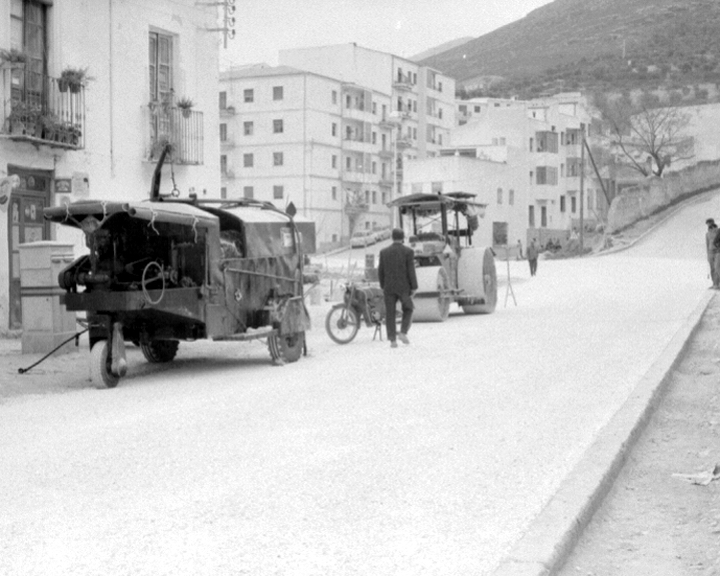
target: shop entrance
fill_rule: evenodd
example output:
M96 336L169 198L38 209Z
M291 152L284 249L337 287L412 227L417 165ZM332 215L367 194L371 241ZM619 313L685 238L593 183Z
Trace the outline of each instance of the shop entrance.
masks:
M50 205L50 194L52 177L51 172L30 170L9 166L8 171L9 175L17 174L20 179L19 187L13 190L8 211L9 291L9 329L22 329L22 312L20 292L20 279L19 244L49 239L50 228L49 223L44 220L42 209Z

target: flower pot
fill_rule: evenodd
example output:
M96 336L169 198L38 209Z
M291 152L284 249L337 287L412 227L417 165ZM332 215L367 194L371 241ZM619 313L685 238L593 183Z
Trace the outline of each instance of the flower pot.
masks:
M58 80L58 86L59 90L61 93L65 93L68 91L69 87L69 83L66 79L61 78L59 79Z
M186 108L182 108L184 109L181 109L182 116L185 118L189 118L191 114L191 110Z

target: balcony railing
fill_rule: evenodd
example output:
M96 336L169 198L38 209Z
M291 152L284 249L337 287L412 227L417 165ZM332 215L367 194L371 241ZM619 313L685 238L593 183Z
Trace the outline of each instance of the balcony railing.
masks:
M399 75L394 79L393 86L395 89L404 90L413 90L413 85L409 76L405 75Z
M178 164L201 165L204 161L203 155L204 147L203 116L202 112L166 106L159 104L152 104L147 107L150 137L148 160L157 161L162 150L167 143L171 144L170 161Z
M23 68L0 68L0 94L2 98L3 114L0 132L14 140L43 144L53 147L71 149L80 149L84 147L85 120L85 93L84 86L68 87L65 83L61 86L58 79Z

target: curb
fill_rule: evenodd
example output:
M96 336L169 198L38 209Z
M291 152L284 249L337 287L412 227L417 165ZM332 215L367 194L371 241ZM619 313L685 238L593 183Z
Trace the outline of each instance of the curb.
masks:
M561 568L574 548L580 536L612 487L626 460L628 454L639 438L660 402L667 387L672 371L683 357L689 341L695 333L705 312L716 292L710 290L701 300L638 384L620 409L600 431L595 441L548 502L507 556L491 574L495 576L550 576Z

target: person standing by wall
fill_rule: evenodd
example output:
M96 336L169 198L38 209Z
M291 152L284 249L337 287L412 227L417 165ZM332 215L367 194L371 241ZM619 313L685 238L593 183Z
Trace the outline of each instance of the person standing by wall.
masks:
M397 347L396 337L400 339L404 344L410 344L407 336L411 323L414 306L412 298L418 287L414 263L414 253L412 249L403 245L404 233L402 229L397 228L392 231L392 244L380 251L378 269L378 280L383 291L386 310L386 322L387 336L393 348ZM396 335L395 311L398 300L401 304L402 314L400 335Z
M518 239L517 244L517 260L522 260L523 258L522 244L520 239Z
M538 249L535 238L533 238L530 243L526 250L526 256L528 260L530 269L531 276L535 276L537 269Z
M717 253L717 248L713 245L718 232L718 228L713 218L709 218L705 221L708 228L706 235L706 244L707 256L710 267L710 273L712 281L712 288L717 289L720 287L720 280L715 262L715 257Z

